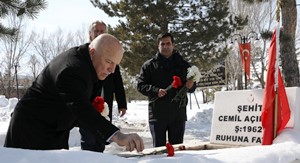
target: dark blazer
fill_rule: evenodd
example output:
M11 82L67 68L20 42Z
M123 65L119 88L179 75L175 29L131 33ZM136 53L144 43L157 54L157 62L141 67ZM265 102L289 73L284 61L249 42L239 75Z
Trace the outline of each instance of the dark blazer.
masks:
M123 108L127 109L127 105L125 92L123 82L120 71L120 67L117 65L114 73L109 75L104 81L103 86L103 90L105 102L108 104L110 110L109 113L110 120L112 121L112 112L113 104L114 96L117 102L118 108L119 109ZM100 96L102 94L100 93L99 93ZM101 92L101 90L99 91Z
M142 67L139 75L138 80L137 88L139 92L148 97L149 101L148 109L149 113L149 122L156 121L163 121L172 122L177 121L182 122L187 120L186 111L187 100L187 96L183 97L186 99L186 103L180 107L180 101L172 101L172 100L181 88L175 89L170 89L167 94L167 95L161 98L158 98L158 92L160 88L166 89L173 81L173 76L177 76L181 78L184 87L186 80L187 70L190 66L190 64L182 58L182 57L177 51L168 59L164 58L161 54L157 53L155 57L145 62ZM193 92L196 88L194 83L194 86L188 92Z
M22 98L18 103L15 109L11 119L4 146L9 147L32 149L68 149L68 145L69 131L76 125L92 132L102 139L106 140L119 129L113 125L98 113L92 106L91 101L95 98L98 79L89 56L88 43L77 47L72 48L53 59L43 70L30 87Z

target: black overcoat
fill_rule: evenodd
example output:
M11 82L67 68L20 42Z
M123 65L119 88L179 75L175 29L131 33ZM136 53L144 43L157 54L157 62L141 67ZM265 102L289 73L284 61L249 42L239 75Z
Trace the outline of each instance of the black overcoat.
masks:
M98 80L95 69L93 68L88 49L88 43L77 47L72 48L56 57L46 66L27 91L18 103L14 111L11 119L4 146L9 147L32 149L68 149L68 144L69 132L76 124L94 133L100 138L106 140L119 129L113 125L98 113L92 106L91 101L94 97Z
M182 122L187 120L186 110L187 100L186 94L184 97L186 101L182 106L180 103L181 102L172 100L181 88L175 89L170 89L166 95L162 98L158 98L158 92L160 88L164 89L171 85L173 81L173 76L177 76L181 78L183 85L185 85L186 81L187 70L190 66L190 64L182 58L182 56L176 51L169 59L164 58L161 54L157 53L156 56L149 60L144 63L139 74L137 88L139 92L148 97L149 101L148 109L149 115L149 122L156 121L163 121L172 122L177 121ZM188 92L192 92L196 89L195 84Z
M103 94L105 101L108 105L110 109L109 115L111 122L112 120L112 113L113 103L114 97L116 101L118 106L118 109L124 108L127 109L126 95L125 93L124 86L121 74L119 65L117 65L115 69L115 72L107 76L103 83ZM101 91L100 89L98 94L101 95Z

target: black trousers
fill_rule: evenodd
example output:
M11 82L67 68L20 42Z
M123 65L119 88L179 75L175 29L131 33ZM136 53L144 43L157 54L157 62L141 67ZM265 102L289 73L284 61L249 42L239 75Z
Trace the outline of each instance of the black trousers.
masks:
M179 144L183 143L184 134L185 130L185 121L179 122L159 122L155 121L157 122L149 122L150 131L152 136L153 141L153 145L154 147L165 146L167 141L172 144ZM166 136L168 132L168 140Z
M68 143L69 135L69 130L66 129L58 131L49 127L47 121L40 120L36 118L22 114L16 109L12 115L4 144L4 147L20 148L27 149L43 150L64 149L69 149Z
M97 152L103 152L105 149L105 140L99 139L101 138L97 138L96 135L89 131L82 128L79 128L79 131L81 135L81 149L83 150L87 150Z

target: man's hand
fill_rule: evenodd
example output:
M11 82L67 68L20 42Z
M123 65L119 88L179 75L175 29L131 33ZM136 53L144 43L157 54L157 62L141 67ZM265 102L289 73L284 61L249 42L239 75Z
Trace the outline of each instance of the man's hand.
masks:
M186 86L189 90L194 84L195 83L191 80L187 80L186 85Z
M126 113L126 108L120 108L119 111L120 117L124 116Z
M138 151L136 152L140 152L144 150L144 145L143 141L140 136L135 133L131 134L124 134L120 132L117 132L111 139L112 141L116 143L120 146L125 146L127 151L133 151L135 149Z
M163 97L167 94L167 90L163 89L159 89L158 96L159 97Z

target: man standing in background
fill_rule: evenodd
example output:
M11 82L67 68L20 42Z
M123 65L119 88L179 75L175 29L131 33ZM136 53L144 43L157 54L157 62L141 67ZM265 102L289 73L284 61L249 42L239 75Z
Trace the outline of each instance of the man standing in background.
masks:
M169 33L159 34L157 41L158 51L153 58L145 62L142 67L139 75L137 88L143 95L148 96L149 102L148 106L149 116L149 125L152 137L154 147L165 146L167 141L172 144L178 144L183 143L183 139L185 130L185 123L187 119L186 111L187 101L188 102L186 92L183 97L185 101L183 105L180 105L180 101L176 101L172 100L176 95L181 87L178 89L166 89L173 81L173 76L179 77L186 88L187 86L188 92L194 92L196 87L194 81L186 79L187 73L187 69L191 66L188 62L184 60L182 56L174 49L175 45L173 36ZM168 137L167 139L166 133L168 133Z

